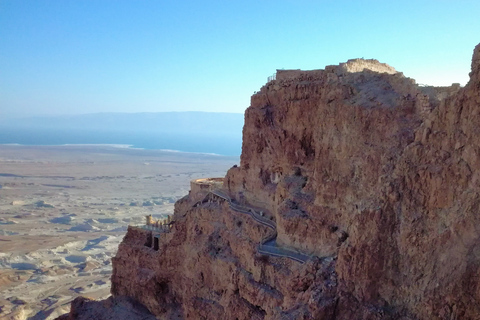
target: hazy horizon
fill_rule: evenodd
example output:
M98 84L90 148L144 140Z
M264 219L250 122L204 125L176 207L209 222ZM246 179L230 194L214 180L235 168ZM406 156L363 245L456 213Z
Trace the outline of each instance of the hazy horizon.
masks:
M335 65L353 58L373 58L388 64L419 83L439 86L467 82L473 49L478 42L480 2L469 0L459 2L427 0L394 2L368 1L357 2L347 1L244 1L240 2L206 1L158 2L150 1L88 1L5 0L0 2L0 117L11 116L119 112L209 111L242 113L249 105L251 95L260 89L277 69L322 69L328 65Z
M143 113L95 113L79 115L47 116L34 116L14 119L0 118L0 144L46 145L85 144L102 144L129 145L135 148L173 150L185 152L209 153L232 156L240 155L242 142L243 114L231 113L199 112L169 112Z
M10 119L25 119L38 118L71 117L81 116L96 115L106 115L110 114L114 115L119 114L126 114L130 115L141 114L154 114L177 113L179 114L184 113L190 113L225 114L244 115L244 113L236 112L227 112L205 111L192 111L186 110L188 111L142 111L138 112L134 111L128 111L124 112L118 111L103 111L95 112L73 113L49 113L27 114L8 114L2 115L2 118L0 119L0 123L5 120Z

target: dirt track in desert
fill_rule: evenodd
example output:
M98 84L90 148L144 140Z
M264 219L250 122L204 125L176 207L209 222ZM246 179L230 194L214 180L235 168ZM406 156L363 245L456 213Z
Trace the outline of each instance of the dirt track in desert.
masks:
M111 260L129 224L135 225L144 223L144 216L150 214L157 219L173 213L174 202L188 193L190 180L202 177L222 177L231 166L238 163L238 158L201 154L133 149L109 146L53 146L35 147L2 145L0 149L0 319L51 319L68 311L69 302L79 295L97 298L109 297L110 286Z

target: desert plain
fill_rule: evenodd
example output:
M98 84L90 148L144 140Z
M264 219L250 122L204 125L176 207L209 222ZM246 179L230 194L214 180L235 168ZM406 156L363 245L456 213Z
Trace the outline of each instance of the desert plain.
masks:
M52 319L69 311L69 302L80 295L103 300L110 295L111 259L115 254L128 226L144 224L145 216L150 214L156 219L161 219L173 213L175 201L188 194L190 180L203 177L222 177L231 166L238 163L238 157L127 148L122 146L96 145L41 146L0 145L0 319Z

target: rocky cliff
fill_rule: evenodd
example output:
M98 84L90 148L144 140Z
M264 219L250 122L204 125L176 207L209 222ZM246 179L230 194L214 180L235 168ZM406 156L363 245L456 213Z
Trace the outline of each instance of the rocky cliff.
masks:
M161 319L480 319L480 45L475 48L469 82L463 89L457 85L442 88L422 87L389 66L373 60L351 60L346 63L315 71L282 70L253 96L245 115L241 163L228 171L222 188L192 192L177 203L171 229L167 232L130 227L113 262L112 295L134 297Z

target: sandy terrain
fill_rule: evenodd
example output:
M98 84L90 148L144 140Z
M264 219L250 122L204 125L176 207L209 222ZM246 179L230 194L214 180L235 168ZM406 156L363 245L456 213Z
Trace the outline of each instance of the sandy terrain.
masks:
M238 162L238 158L182 153L130 149L107 146L77 146L45 147L5 146L0 146L0 319L50 319L68 311L69 302L79 295L100 298L109 297L111 266L111 259L114 255L128 225L144 224L144 215L151 214L157 219L172 213L174 202L188 193L190 180L201 177L224 176L227 169Z

